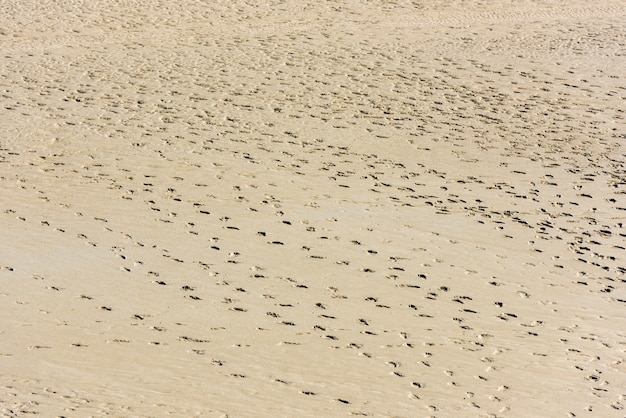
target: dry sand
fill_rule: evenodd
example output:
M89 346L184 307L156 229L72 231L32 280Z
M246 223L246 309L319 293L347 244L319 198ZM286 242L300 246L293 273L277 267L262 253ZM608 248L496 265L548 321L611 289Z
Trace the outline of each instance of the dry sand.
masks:
M0 0L0 409L4 416L193 416L212 417L379 416L623 417L626 413L626 174L625 170L626 6L622 0L385 1Z

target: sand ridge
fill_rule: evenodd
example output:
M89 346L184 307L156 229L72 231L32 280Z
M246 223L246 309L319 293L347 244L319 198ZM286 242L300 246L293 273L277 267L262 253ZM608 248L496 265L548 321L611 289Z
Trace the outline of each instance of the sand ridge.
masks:
M0 406L4 415L83 416L624 416L625 359L624 162L624 6L619 2L458 2L207 2L178 0L110 2L4 1L1 42L0 239Z

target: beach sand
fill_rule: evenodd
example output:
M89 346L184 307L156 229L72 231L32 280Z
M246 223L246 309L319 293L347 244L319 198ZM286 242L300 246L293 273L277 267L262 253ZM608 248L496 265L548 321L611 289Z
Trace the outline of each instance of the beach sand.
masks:
M0 409L2 416L231 417L427 417L625 417L626 398L626 122L626 5L622 0L418 1L257 1L143 0L82 2L65 0L3 0L0 18Z

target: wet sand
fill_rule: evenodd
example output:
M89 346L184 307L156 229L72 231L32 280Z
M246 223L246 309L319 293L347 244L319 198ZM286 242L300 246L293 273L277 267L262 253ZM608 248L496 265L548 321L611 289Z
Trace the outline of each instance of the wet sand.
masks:
M449 1L445 2L329 1L106 1L92 2L5 0L0 18L0 374L0 410L4 416L235 417L305 416L482 417L623 417L626 412L626 168L625 136L626 5L620 1Z

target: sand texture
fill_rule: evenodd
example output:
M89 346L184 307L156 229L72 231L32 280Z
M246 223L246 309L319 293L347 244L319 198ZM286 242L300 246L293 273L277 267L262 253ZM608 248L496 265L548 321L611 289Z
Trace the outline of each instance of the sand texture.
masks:
M131 0L0 0L0 413L6 417L192 417L625 417L626 411L626 3L622 0L397 0L276 1Z

